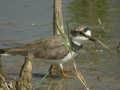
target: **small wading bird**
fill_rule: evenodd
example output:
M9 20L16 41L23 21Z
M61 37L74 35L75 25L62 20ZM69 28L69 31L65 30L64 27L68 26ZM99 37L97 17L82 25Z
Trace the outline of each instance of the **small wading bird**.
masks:
M0 49L0 54L3 55L18 55L27 56L28 52L31 51L35 58L41 59L41 61L49 62L51 64L59 64L60 66L63 77L67 77L68 76L64 73L63 69L63 65L62 64L66 62L67 62L73 58L71 57L78 55L79 53L79 51L82 47L84 43L84 41L89 40L89 38L85 36L88 36L91 37L91 33L90 29L86 26L79 26L81 25L78 26L72 30L71 30L70 34L70 38L68 44L69 45L71 46L72 52L69 52L68 48L66 47L64 42L61 37L62 36L53 36L41 39L37 41L35 41L31 43L18 47L12 48ZM66 39L69 39L66 37L65 35ZM80 33L83 32L84 34Z

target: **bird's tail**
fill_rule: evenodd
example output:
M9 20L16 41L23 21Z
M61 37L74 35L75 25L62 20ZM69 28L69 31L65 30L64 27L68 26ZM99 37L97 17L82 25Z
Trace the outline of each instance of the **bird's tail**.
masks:
M10 48L5 48L1 49L0 47L0 55L8 56L7 52L9 49Z

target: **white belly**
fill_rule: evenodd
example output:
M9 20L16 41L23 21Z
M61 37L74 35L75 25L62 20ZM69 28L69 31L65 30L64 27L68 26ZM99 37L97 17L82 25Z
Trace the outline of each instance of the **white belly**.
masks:
M67 54L64 58L55 60L50 59L52 60L42 59L39 60L42 61L46 63L53 64L58 64L68 62L68 61L73 59L71 58L76 55L76 53L72 51L72 52Z
M72 51L73 52L69 52L67 56L66 56L62 59L61 60L63 63L68 61L73 59L71 58L74 56L75 56L76 53Z

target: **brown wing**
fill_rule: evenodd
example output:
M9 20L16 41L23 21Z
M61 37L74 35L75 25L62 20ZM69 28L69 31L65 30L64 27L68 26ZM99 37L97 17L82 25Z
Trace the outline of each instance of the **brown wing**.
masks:
M19 47L12 49L8 50L8 53L15 55L17 54L24 55L24 56L27 55L28 50L31 50L33 52L34 56L38 58L51 59L55 59L62 58L67 55L68 51L64 44L64 42L62 41L60 36L51 36L53 37L44 38L38 41L33 42L29 44L27 44L21 47Z

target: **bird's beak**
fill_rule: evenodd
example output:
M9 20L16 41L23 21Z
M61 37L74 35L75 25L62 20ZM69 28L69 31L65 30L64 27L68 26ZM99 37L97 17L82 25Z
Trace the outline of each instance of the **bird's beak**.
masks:
M91 36L87 35L82 31L80 31L80 35L81 34L85 37L89 39L91 41L96 42L96 39Z
M87 38L91 41L96 42L94 43L99 43L101 46L105 48L111 52L111 50L108 46L103 43L101 43L103 42L91 36L86 35L85 33L81 31L80 34L81 34Z

